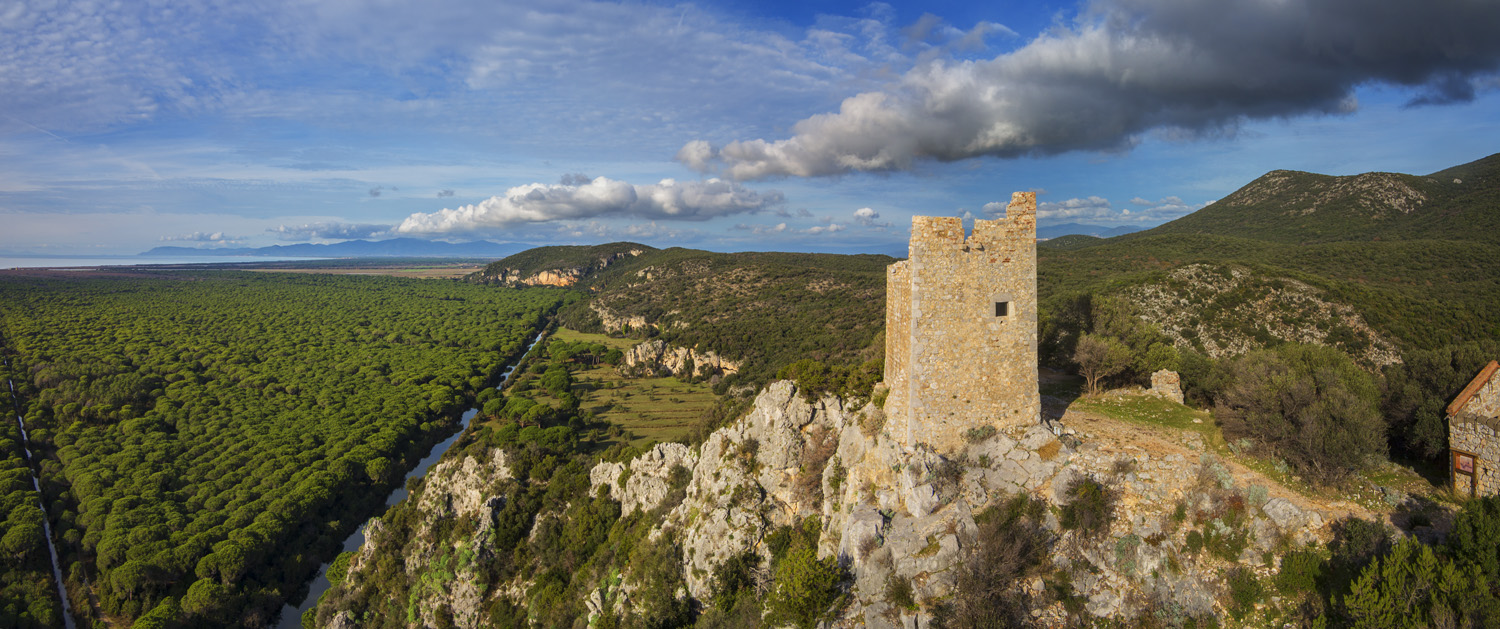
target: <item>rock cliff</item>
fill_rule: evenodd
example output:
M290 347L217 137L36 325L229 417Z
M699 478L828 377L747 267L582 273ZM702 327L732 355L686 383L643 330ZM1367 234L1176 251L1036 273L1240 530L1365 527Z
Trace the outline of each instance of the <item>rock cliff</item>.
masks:
M492 265L484 270L479 277L481 281L512 286L572 286L587 277L602 270L623 259L636 257L646 252L644 248L636 248L610 253L602 254L581 264L542 269L523 267Z
M671 347L658 338L638 344L624 355L624 366L626 370L643 375L651 372L665 371L682 378L698 376L727 375L737 373L740 367L738 363L723 358L712 351L700 352L693 348Z
M1328 538L1327 523L1347 513L1318 505L1210 454L1199 434L1055 413L1042 425L966 435L966 447L944 458L921 443L906 449L885 434L883 412L873 405L853 406L836 397L807 400L791 382L780 381L762 390L745 416L713 432L700 445L660 444L626 461L600 461L587 470L587 484L557 495L562 507L537 512L519 528L500 514L518 486L502 450L477 448L436 466L413 494L414 510L399 515L405 538L377 519L366 528L367 542L352 558L344 586L332 590L318 610L319 626L349 627L360 623L343 602L367 583L379 563L395 561L405 589L391 604L408 627L481 627L498 621L484 613L501 601L524 614L544 596L560 596L547 575L521 570L499 582L485 566L556 548L546 541L568 520L586 516L578 504L619 502L619 521L642 522L643 538L675 552L665 564L651 563L653 574L638 574L634 561L610 564L572 592L591 621L626 616L674 595L651 585L662 569L681 576L676 598L710 603L721 567L749 552L769 566L777 532L815 522L817 555L842 565L847 602L833 626L928 627L938 606L953 598L982 544L985 512L1026 495L1035 505L1046 546L1046 568L1038 575L1005 585L1037 603L1026 610L1037 626L1062 626L1086 617L1131 621L1150 610L1169 609L1196 619L1225 612L1227 566L1272 574L1276 551L1287 544ZM1083 483L1093 483L1114 497L1113 517L1092 533L1066 524L1066 511ZM497 548L498 530L506 526L518 546ZM910 594L893 596L893 584L905 584ZM771 577L760 572L761 589Z
M849 570L852 601L838 625L875 627L926 626L934 604L953 594L959 566L976 542L975 514L1022 492L1061 507L1068 500L1067 490L1077 479L1095 479L1119 493L1117 515L1105 536L1090 536L1064 529L1054 514L1044 520L1055 547L1053 566L1094 617L1128 619L1139 613L1148 601L1166 601L1193 614L1213 614L1224 587L1221 566L1239 562L1264 571L1262 555L1280 541L1326 538L1327 516L1289 492L1268 490L1251 472L1225 464L1206 452L1197 434L1164 436L1138 435L1123 441L1112 436L1078 433L1055 422L973 440L966 450L946 459L922 447L904 450L880 430L881 410L870 407L851 409L835 398L806 402L789 382L776 382L761 393L747 417L709 436L696 453L679 444L663 444L628 464L601 463L592 470L593 487L620 501L625 511L654 508L666 492L666 478L676 466L692 473L683 499L651 533L680 539L687 594L702 601L711 594L714 569L746 550L770 559L765 537L774 529L811 516L821 520L820 555L835 557ZM595 613L618 613L630 607L631 574L618 585L592 592ZM1232 558L1216 558L1189 546L1204 530L1235 541ZM898 608L888 600L887 587L893 578L911 583L916 609ZM1032 612L1042 625L1062 623L1067 613L1060 602ZM1039 591L1040 582L1021 585Z

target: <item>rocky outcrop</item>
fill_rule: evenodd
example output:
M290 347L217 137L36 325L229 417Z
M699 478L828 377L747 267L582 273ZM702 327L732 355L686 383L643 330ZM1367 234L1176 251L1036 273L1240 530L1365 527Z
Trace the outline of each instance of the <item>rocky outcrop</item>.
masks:
M679 377L726 375L737 373L740 367L738 363L724 359L712 351L700 352L692 348L671 347L658 338L637 344L624 355L624 366L627 371L643 374L665 371Z
M1337 347L1369 366L1380 367L1401 361L1394 343L1369 326L1362 314L1349 305L1334 300L1322 290L1293 278L1267 276L1247 268L1193 263L1173 270L1159 282L1131 287L1123 292L1142 319L1155 325L1181 350L1196 350L1215 358L1233 357L1268 345L1271 340Z
M627 514L636 510L649 511L659 506L668 495L674 471L679 468L685 473L694 468L698 458L687 446L675 442L659 445L646 453L626 463L602 462L590 471L592 490L607 487L610 497L622 503L622 512Z
M1181 388L1179 373L1171 370L1164 369L1151 373L1151 387L1148 393L1180 404L1184 404L1184 395Z
M1240 535L1246 540L1240 560L1252 566L1281 539L1308 540L1326 537L1326 516L1289 496L1270 496L1265 487L1246 484L1221 462L1206 453L1197 433L1186 433L1181 442L1136 444L1099 440L1056 423L999 431L946 458L923 447L905 449L877 429L879 409L846 407L837 397L806 402L789 381L767 386L744 418L711 434L695 453L678 443L661 445L630 463L599 463L591 475L594 491L604 488L626 508L654 508L668 491L667 470L678 464L692 471L680 501L650 534L680 540L687 594L706 601L716 568L739 553L754 552L769 560L765 537L777 528L813 516L821 522L820 556L835 557L851 572L853 598L838 626L888 627L926 625L933 604L952 594L958 568L976 541L975 514L1015 494L1026 493L1060 507L1069 501L1068 486L1085 478L1100 481L1118 494L1116 517L1107 535L1085 535L1063 529L1056 516L1047 516L1054 566L1093 616L1129 619L1148 601L1163 601L1192 613L1213 614L1223 586L1223 560L1189 546L1189 532L1212 530L1218 539ZM630 606L628 573L621 586L591 592L589 608L596 613L616 613ZM885 598L890 579L910 582L918 610L896 609ZM1033 613L1040 622L1061 621L1066 614L1060 603ZM1022 585L1040 591L1040 582Z
M597 300L589 303L589 307L599 318L601 325L606 332L615 332L652 329L656 327L653 323L649 322L642 316L637 315L627 316L618 315L601 304Z
M493 449L480 456L469 455L443 461L427 472L417 498L417 534L411 539L394 539L380 519L372 519L364 528L365 540L351 561L342 589L330 590L331 601L319 604L319 613L326 627L356 627L362 624L347 611L338 609L338 595L360 587L365 573L378 555L397 554L413 586L408 601L408 627L450 626L475 629L489 625L483 610L486 592L490 589L479 566L507 549L494 549L492 532L498 514L505 506L504 490L511 481L511 473L503 450ZM429 532L440 523L466 522L473 525L472 533L447 542L432 543Z
M638 256L646 252L642 249L630 249L598 257L586 265L536 270L538 269L512 268L508 267L487 269L481 277L484 281L513 286L573 286L586 277L599 271L624 258Z

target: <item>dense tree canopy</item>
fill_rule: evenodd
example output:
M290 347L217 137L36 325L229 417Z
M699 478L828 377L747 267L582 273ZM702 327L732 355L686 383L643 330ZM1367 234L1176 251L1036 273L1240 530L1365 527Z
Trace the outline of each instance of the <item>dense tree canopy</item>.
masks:
M3 332L33 439L40 442L43 476L60 515L55 528L74 588L92 583L102 613L134 618L184 613L202 621L262 626L301 584L346 530L376 507L385 487L451 427L475 390L496 379L506 360L518 356L547 313L567 295L556 289L499 290L457 282L225 272L166 277L0 281Z

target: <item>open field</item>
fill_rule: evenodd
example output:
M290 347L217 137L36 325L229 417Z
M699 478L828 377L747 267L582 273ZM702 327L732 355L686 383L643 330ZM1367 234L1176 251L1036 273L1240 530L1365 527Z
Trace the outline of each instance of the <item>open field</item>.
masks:
M260 272L348 275L376 275L430 279L445 279L458 278L480 270L484 266L466 263L462 265L449 266L429 264L415 267L392 266L344 267L262 268L247 269Z
M573 375L575 383L572 391L580 399L580 407L594 413L597 419L621 425L631 446L645 447L652 443L670 442L687 437L700 417L718 401L710 385L685 383L673 378L623 378L614 366L604 364L596 365L577 365ZM631 339L612 338L605 335L583 333L560 327L552 337L572 342L583 341L602 344L625 352L639 341ZM537 374L527 373L519 377L514 386L525 389L530 381L539 378ZM557 404L544 392L532 389L531 393L539 401Z

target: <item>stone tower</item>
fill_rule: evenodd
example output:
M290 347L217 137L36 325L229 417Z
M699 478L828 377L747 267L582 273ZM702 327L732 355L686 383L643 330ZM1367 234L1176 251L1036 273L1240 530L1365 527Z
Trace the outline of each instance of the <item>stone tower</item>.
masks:
M890 390L885 406L890 435L908 447L923 442L944 453L962 447L966 430L987 425L1002 427L1037 424L1041 415L1038 387L1035 193L1016 192L1003 219L974 221L973 233L966 238L961 218L913 216L909 258L888 266L885 377Z

